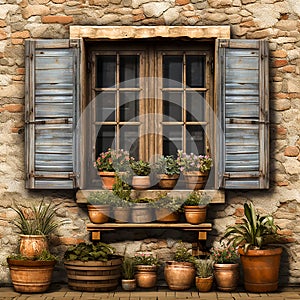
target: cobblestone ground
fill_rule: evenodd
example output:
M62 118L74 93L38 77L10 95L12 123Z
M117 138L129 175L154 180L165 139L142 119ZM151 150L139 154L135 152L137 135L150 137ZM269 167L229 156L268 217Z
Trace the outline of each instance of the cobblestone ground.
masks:
M218 292L214 291L207 293L198 293L196 290L192 290L177 292L164 288L159 288L155 290L137 290L133 292L125 292L120 289L115 291L106 293L80 292L70 290L67 286L61 285L53 285L47 293L39 294L21 294L16 292L10 287L0 287L0 300L5 299L52 300L82 300L80 299L89 300L152 300L193 299L210 300L214 299L223 300L244 300L242 299L257 300L271 299L276 300L300 300L300 287L296 288L288 288L277 291L279 292L273 293L257 294L247 293L241 290L230 293Z

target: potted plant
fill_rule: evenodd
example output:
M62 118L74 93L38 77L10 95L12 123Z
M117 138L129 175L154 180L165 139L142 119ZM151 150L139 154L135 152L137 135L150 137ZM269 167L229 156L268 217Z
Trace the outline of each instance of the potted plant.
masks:
M135 189L139 190L143 190L149 188L151 185L149 173L150 175L151 171L150 163L142 160L134 161L135 160L131 161L131 168L135 175L132 178L132 185Z
M211 168L213 164L212 159L207 155L197 155L193 153L187 154L182 151L183 150L178 150L177 162L185 178L187 189L197 190L202 189L205 187L208 177Z
M159 187L166 189L173 189L177 182L180 174L180 171L178 163L176 159L175 160L173 156L161 156L155 165L156 170L158 179L158 183Z
M134 257L135 270L136 270L135 276L137 283L138 286L144 288L151 288L155 286L157 281L157 270L160 263L157 257L156 257L150 252L137 252Z
M69 287L74 290L85 291L90 291L94 292L99 291L110 291L117 288L121 275L122 257L115 255L115 248L107 244L99 242L97 244L85 243L74 245L68 248L64 255L64 263L67 273Z
M15 226L19 229L20 233L20 246L19 250L21 255L28 258L28 259L32 259L40 255L43 251L48 249L48 236L58 228L63 222L55 219L55 213L58 208L59 207L52 203L46 204L42 201L38 206L32 205L31 207L25 208L17 205L11 208L17 213L17 217L13 222Z
M219 290L228 292L236 289L238 284L239 274L239 262L238 264L239 257L237 249L232 246L227 246L222 243L219 247L215 247L211 249L211 258L214 262L214 275L217 287Z
M195 261L196 271L196 275L195 284L198 291L203 292L208 292L211 290L213 282L213 265L214 263L212 259L208 258L204 259L196 259Z
M12 255L7 258L7 262L9 267L12 283L15 291L23 293L41 293L46 291L50 287L54 267L57 259L46 250L43 250L40 254L36 256L32 259L29 259L20 254Z
M100 224L103 223L108 222L110 214L111 204L115 201L117 197L110 191L109 190L105 190L103 191L93 192L88 195L87 199L88 205L87 204L89 218L92 223Z
M205 222L207 213L207 206L210 200L209 196L206 194L202 192L196 191L192 191L194 192L189 193L183 205L184 207L184 211L185 217L188 223L193 224L200 224Z
M282 251L282 247L269 245L280 242L280 237L277 232L279 228L275 225L273 216L269 215L261 216L257 213L253 203L244 203L244 212L245 216L242 220L242 222L228 227L225 232L224 238L227 238L234 247L239 246L238 250L240 254L244 277L244 285L246 290L252 292L272 292L278 290L278 281L281 255Z
M173 257L173 261L167 261L164 270L164 276L170 290L185 290L190 288L195 279L196 270L195 269L195 258L188 250L181 241L177 247Z
M155 218L153 212L153 202L154 200L149 198L143 197L145 198L139 198L132 200L133 204L131 208L131 219L133 223L147 223L152 222Z
M122 264L122 288L127 291L132 291L136 289L135 269L135 262L133 258L129 257L124 257Z

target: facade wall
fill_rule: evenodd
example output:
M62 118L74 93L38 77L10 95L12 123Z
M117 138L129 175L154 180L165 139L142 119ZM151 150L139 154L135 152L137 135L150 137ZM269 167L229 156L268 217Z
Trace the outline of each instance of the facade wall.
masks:
M9 273L5 262L7 256L17 248L18 236L11 222L15 216L10 207L15 203L25 205L33 201L54 201L61 204L57 217L70 221L59 230L58 235L51 239L53 251L61 256L67 245L90 238L84 226L88 220L85 205L77 205L75 201L75 193L71 191L58 192L40 191L29 191L25 189L24 156L24 40L30 38L69 38L69 25L198 25L230 25L232 38L265 39L269 41L270 55L271 161L271 188L266 191L226 191L226 203L211 205L209 211L209 218L215 225L209 239L210 244L219 237L226 227L242 216L243 203L248 200L252 200L262 213L273 213L278 224L291 241L285 248L281 278L281 284L300 284L300 270L299 255L300 227L298 223L300 219L300 72L300 4L298 0L171 0L162 1L142 0L92 0L88 1L44 0L0 0L0 173L0 283L9 282ZM175 243L170 239L156 237L146 238L138 233L134 238L136 242L125 242L118 240L117 234L113 234L107 239L114 239L119 252L132 253L136 250L154 249L161 257L168 257ZM57 278L63 278L62 265L57 270ZM180 234L174 232L173 239L181 239Z

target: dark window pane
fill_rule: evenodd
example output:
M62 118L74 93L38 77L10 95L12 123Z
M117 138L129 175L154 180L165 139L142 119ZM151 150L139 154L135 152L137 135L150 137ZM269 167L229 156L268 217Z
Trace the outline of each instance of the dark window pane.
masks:
M137 92L120 92L120 121L124 122L127 121L138 121L137 117L139 113L139 93Z
M138 81L139 75L139 56L135 55L131 56L127 56L121 55L120 58L120 86L123 87L138 87L139 85L139 79Z
M163 87L167 87L172 88L177 87L181 87L183 82L182 77L183 71L182 73L183 63L183 57L181 56L164 56L163 59L163 76L164 80L163 83Z
M97 56L96 61L97 66L96 75L96 87L99 88L103 88L115 86L116 82L116 56Z
M186 151L187 153L204 154L204 145L205 147L204 138L204 131L202 127L203 126L199 126L191 125L190 126L186 126Z
M166 121L182 121L182 93L178 93L164 92L163 95L163 120Z
M111 121L115 121L115 110L116 106L115 99L115 93L109 92L102 92L97 95L96 100L96 121L100 122Z
M112 126L104 125L98 127L96 143L96 159L100 153L107 150L109 148L115 148L115 126Z
M204 100L205 95L204 93L188 92L187 91L186 98L186 119L188 122L191 121L196 121L200 122L201 121L205 121L205 98Z
M164 126L163 129L163 155L172 155L176 156L177 155L177 151L178 149L182 149L182 128L183 127L175 125L177 126Z
M129 151L130 155L137 159L139 159L139 126L131 125L122 125L124 126L120 126L120 148L124 149L128 151Z
M205 56L188 55L187 57L186 55L186 80L187 86L192 87L204 87L205 83Z

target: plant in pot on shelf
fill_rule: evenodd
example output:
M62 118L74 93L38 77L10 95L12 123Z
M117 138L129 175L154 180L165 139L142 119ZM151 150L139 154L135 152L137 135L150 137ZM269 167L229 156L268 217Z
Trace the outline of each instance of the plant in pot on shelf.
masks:
M282 248L273 244L282 243L283 239L278 233L279 227L275 225L273 216L269 215L261 216L257 213L253 203L244 203L244 214L245 216L240 223L227 227L224 237L228 239L231 244L235 247L239 246L238 250L240 255L244 278L244 286L247 291L252 292L272 292L278 290L278 281Z
M150 177L151 169L150 163L142 160L134 161L133 159L131 162L131 167L134 174L132 178L132 185L134 189L139 190L143 190L148 189L151 185Z
M133 199L133 204L131 208L131 219L133 223L147 223L151 222L155 219L153 205L153 201L155 200L148 198L136 198L138 199Z
M239 257L236 247L226 245L223 243L217 247L213 247L211 250L211 258L214 262L214 276L216 283L218 289L222 291L227 291L225 292L233 291L237 288L239 277Z
M203 292L208 292L211 290L213 282L213 266L214 262L211 258L208 258L204 259L196 259L195 261L196 271L196 275L195 284L198 291Z
M99 242L97 244L85 243L74 245L67 249L64 255L64 263L67 273L69 287L74 290L95 292L110 291L117 288L121 275L122 257L115 255L115 248L107 244Z
M157 281L157 270L160 263L157 257L152 254L154 253L150 252L137 252L134 257L135 269L136 271L135 276L137 283L138 286L144 288L151 288L155 286Z
M164 276L170 290L185 290L190 288L194 281L196 272L195 265L195 257L190 253L185 245L181 242L177 247L173 257L173 261L167 261L164 268Z
M32 259L29 259L20 254L12 255L7 258L7 262L9 267L11 279L15 292L28 293L41 293L46 291L50 287L54 267L56 262L56 258L47 250L43 250L40 254L36 256Z
M188 189L197 190L205 188L209 173L213 163L212 159L207 155L197 155L193 153L187 154L182 151L183 150L178 150L177 162L180 167L180 170L183 174L186 182L186 186Z
M206 219L208 202L209 204L210 200L210 197L206 194L203 192L198 191L194 191L189 194L184 202L183 207L184 205L184 212L187 222L194 225L204 223Z
M122 264L122 282L121 280L123 290L130 291L132 291L136 289L135 269L135 262L133 258L131 257L124 257Z
M19 229L20 233L20 245L19 250L21 255L28 258L28 259L32 259L40 255L43 251L48 249L48 236L55 231L58 227L64 223L64 222L56 219L55 215L56 211L59 207L52 203L46 204L42 201L38 206L33 205L27 208L16 205L16 206L11 208L17 213L17 218L13 222L15 226Z
M176 159L175 160L173 156L161 156L158 160L155 165L155 167L157 174L159 188L160 187L164 189L173 189L175 186L178 180L180 173L180 171L178 163Z

